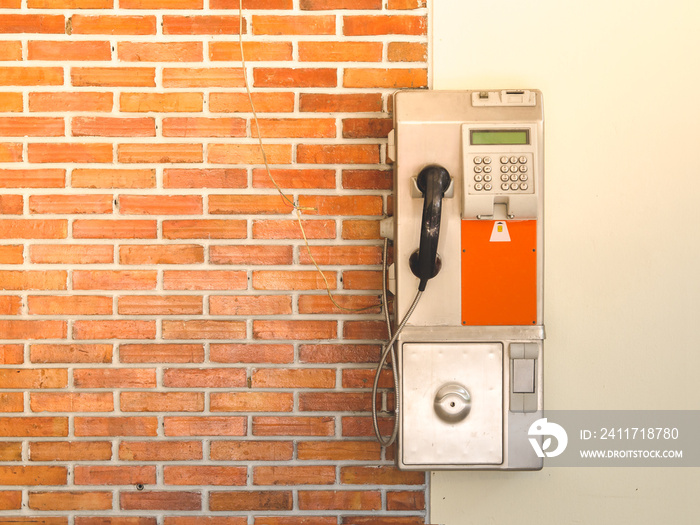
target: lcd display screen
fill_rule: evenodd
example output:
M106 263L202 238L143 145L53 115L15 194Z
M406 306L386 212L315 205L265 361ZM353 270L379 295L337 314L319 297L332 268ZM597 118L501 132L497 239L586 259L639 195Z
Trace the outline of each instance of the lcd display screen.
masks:
M529 144L529 130L524 130L470 130L470 139L471 145L524 145Z

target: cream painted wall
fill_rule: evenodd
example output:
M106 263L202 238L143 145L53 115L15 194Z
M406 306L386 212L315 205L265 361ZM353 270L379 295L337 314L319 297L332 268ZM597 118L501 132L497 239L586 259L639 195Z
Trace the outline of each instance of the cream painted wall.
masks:
M546 201L545 406L550 409L700 409L700 124L700 3L692 1L588 0L584 2L496 0L432 0L433 89L492 88L540 88L545 94ZM570 469L548 468L536 473L465 472L432 474L431 521L436 524L620 524L697 523L700 508L695 493L700 483L700 469Z

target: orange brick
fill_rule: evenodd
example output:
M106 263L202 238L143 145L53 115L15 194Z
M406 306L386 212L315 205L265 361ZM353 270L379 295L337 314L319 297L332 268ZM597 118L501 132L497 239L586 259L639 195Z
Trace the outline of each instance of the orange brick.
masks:
M97 170L95 169L74 169L72 173L71 184L72 188L123 188L128 189L147 188L151 188L155 187L155 170L150 169L136 170L106 169Z
M334 435L335 428L334 418L330 417L281 416L253 416L253 436L330 436Z
M257 113L274 112L292 112L294 109L294 93L288 92L283 92L279 93L271 92L259 93L252 93L252 99ZM211 93L209 101L209 110L212 112L250 112L250 102L246 93Z
M75 525L156 525L156 517L125 517L113 516L109 517L101 516L97 517L83 516L75 516Z
M117 148L117 153L118 161L122 163L178 163L203 162L203 144L179 144L120 144Z
M64 79L63 80L64 71L62 67L20 67L0 67L0 85L7 86L28 86L49 85L58 86L63 85Z
M300 138L304 137L317 138L331 138L335 137L336 133L335 119L259 119L260 136L276 138L280 137L287 138ZM252 137L258 137L257 127L253 125L252 132Z
M202 246L185 244L186 245L123 245L119 247L119 262L124 265L155 264L192 264L204 262L204 250Z
M65 19L63 15L33 14L2 14L0 17L0 33L47 33L65 34Z
M293 47L291 42L243 42L243 50L246 62L261 61L289 61L293 59ZM241 61L240 42L209 42L209 58L213 61L232 61L236 62ZM245 96L246 102L248 102L246 94Z
M34 363L108 363L112 361L112 345L108 344L33 344L30 348L30 360Z
M24 412L24 398L23 393L19 392L9 392L7 393L0 393L0 412L6 413L15 412Z
M73 289L78 290L144 290L155 289L157 282L157 271L153 270L75 270L73 273Z
M343 79L343 86L347 88L422 88L427 87L427 69L368 69L358 68L356 69L345 69Z
M211 411L214 412L220 411L225 412L292 412L294 402L292 393L268 392L233 392L229 393L211 393Z
M202 506L201 500L202 496L201 492L165 491L142 491L138 492L120 492L120 508L123 510L174 510L193 511L200 510ZM157 0L161 5L165 0ZM153 4L155 1L147 2L143 3ZM129 0L134 3L137 0Z
M255 220L253 223L253 239L303 239L298 220ZM331 220L303 220L302 223L307 239L332 239L336 237L336 228L335 221Z
M425 494L420 491L387 491L387 510L405 511L416 510L425 510Z
M146 9L150 10L155 9L203 9L203 0L121 0L120 7L124 9Z
M129 412L160 412L164 411L173 412L200 412L204 410L204 392L122 392L120 395L120 407L122 411Z
M317 465L313 466L257 466L253 468L253 485L316 485L333 484L335 481L335 466L325 465Z
M336 176L334 170L327 169L272 169L271 172L272 177L277 185L282 188L303 188L326 189L334 189L336 185ZM273 188L274 185L268 174L266 169L253 169L253 187L258 188Z
M361 466L347 466L341 468L341 482L344 484L366 484L399 485L420 485L426 483L426 477L425 472L419 471L401 471L393 466L373 466L369 467Z
M292 300L290 296L266 295L254 296L247 295L243 296L211 296L209 300L211 315L287 315L292 314Z
M113 0L28 0L27 4L29 8L50 9L110 9L114 7Z
M393 185L393 172L389 170L351 170L343 170L342 177L342 182L343 188L350 189L365 189L388 190L392 189Z
M246 371L242 368L227 368L195 369L169 368L164 371L163 380L163 386L173 388L223 388L246 387Z
M38 117L2 117L0 120L0 135L7 137L40 136L65 136L64 118Z
M381 94L330 94L300 93L300 111L305 112L380 112L382 109L382 98Z
M168 35L236 35L239 31L239 16L221 15L214 16L208 15L182 16L169 15L163 15L163 34ZM245 33L246 23L244 19L243 27Z
M46 213L53 214L99 214L112 213L113 209L113 195L107 195L94 194L86 195L79 195L72 194L68 195L31 195L29 198L29 209L31 213L40 214Z
M243 214L247 215L268 214L286 214L293 210L292 206L279 195L254 195L246 194L244 195L211 195L209 198L209 213L214 214Z
M2 333L4 339L58 339L65 338L67 334L67 326L65 321L60 321L48 320L44 321L16 320L0 320L0 333Z
M23 95L20 93L0 93L0 111L5 112L23 112Z
M376 295L346 295L334 294L333 301L326 295L304 295L299 298L299 313L304 314L343 314L348 315L352 314L356 315L358 314L381 313L380 305L382 300Z
M352 270L343 272L344 289L367 290L376 290L381 289L382 283L381 272L370 270Z
M318 10L341 9L363 10L368 9L382 9L382 4L381 0L300 0L300 6L302 10Z
M342 384L343 388L369 388L372 386L375 374L375 370L363 369L347 369L343 371ZM393 387L393 380L390 370L384 370L380 375L378 386L381 388L389 388Z
M23 202L24 204L23 196L19 195L0 195L0 214L19 215L23 214Z
M4 365L15 364L22 364L24 361L24 354L23 345L17 344L0 344L0 364Z
M114 248L109 245L76 245L54 244L39 244L30 246L30 260L32 263L45 264L88 264L111 263L114 259Z
M27 297L28 313L36 315L112 315L112 297L90 295L58 296L41 295Z
M23 249L23 245L2 245L0 248L0 264L21 264L24 262Z
M343 119L343 138L386 138L388 134L393 128L393 123L392 119L366 118L358 119Z
M271 369L266 368L254 370L252 376L252 386L255 388L333 388L335 385L335 370L331 369Z
M0 272L0 289L7 290L65 290L67 286L67 272L62 270L57 270L43 271L39 270L21 271L4 270Z
M344 323L343 332L343 337L346 339L356 340L363 339L374 339L383 340L389 337L387 332L386 325L380 321L348 321Z
M215 164L265 164L258 144L212 144L208 146L208 162ZM292 146L288 144L265 144L264 148L267 158L268 163L273 164L288 164L292 162Z
M293 8L292 0L243 0L242 5L244 9L255 9L259 10L280 9L280 10L284 9L289 10ZM238 0L210 0L210 9L238 9L239 4Z
M165 436L245 436L247 427L246 417L214 416L177 416L169 417L165 416L164 421Z
M61 169L28 169L10 170L4 169L0 171L0 187L5 188L63 188L65 185L65 170Z
M426 62L428 58L427 43L405 42L391 42L388 46L388 58L390 62Z
M183 118L172 117L163 119L163 137L245 137L247 132L245 119L235 118L207 118L189 117Z
M43 441L39 442L31 442L29 449L29 456L32 461L92 461L107 460L111 459L112 451L112 447L110 442L104 441Z
M217 466L168 466L163 468L164 484L168 485L246 485L247 471L246 467Z
M172 215L201 214L203 210L202 197L197 195L177 195L173 196L163 195L154 196L146 195L121 195L119 199L119 210L122 215L137 214Z
M0 296L0 315L17 315L21 312L22 306L22 300L20 296L4 296Z
M0 239L65 239L68 234L68 222L64 219L49 219L45 220L35 219L0 219Z
M29 417L23 416L21 417L0 417L0 437L64 437L68 435L68 417ZM21 475L33 467L6 467L0 466L0 481L3 485L26 484L37 484ZM62 482L52 483L50 479L42 479L40 484L65 484L65 477ZM47 474L36 467L39 472L32 477L38 478ZM52 472L58 477L62 477L60 470Z
M164 290L240 290L247 288L247 276L245 271L205 270L200 271L184 270L168 270L164 271L163 286Z
M326 392L322 393L308 392L301 392L299 400L299 410L304 411L341 412L345 411L358 412L367 412L371 411L371 393L342 392Z
M155 87L155 69L142 67L73 67L70 72L71 76L71 84L76 87L102 86L121 87Z
M121 436L147 436L152 437L156 436L159 425L157 417L85 417L75 416L75 437L98 437Z
M288 265L293 263L293 251L291 246L246 245L224 245L222 246L210 246L209 253L211 263L216 264L268 265Z
M28 158L29 162L40 163L54 163L58 162L69 163L111 163L113 160L112 145L100 143L30 143L28 146Z
M318 265L331 265L336 264L340 260L344 266L357 265L376 265L381 264L382 254L382 248L378 246L364 246L360 245L346 246L321 246L316 245L310 246L311 254ZM312 264L311 258L306 247L299 247L299 262L302 264Z
M326 289L326 281L320 273L315 270L299 270L295 271L279 270L258 270L253 272L252 279L252 283L253 289L260 290L303 290ZM324 274L331 289L336 288L336 278L334 273L328 272Z
M203 320L175 321L163 320L163 339L242 339L246 337L246 325L245 321Z
M183 92L181 93L121 93L119 98L120 110L123 112L201 112L203 108L203 93L189 93Z
M133 441L124 441L120 443L119 450L119 459L127 461L185 461L202 459L203 455L201 441L147 441L143 442Z
M22 442L2 442L0 445L0 461L22 461Z
M214 491L210 493L209 504L210 511L239 511L262 510L268 511L292 510L293 506L292 491L277 491L236 491L232 492L224 491Z
M342 238L350 240L364 240L381 239L379 221L367 220L349 220L342 223Z
M405 10L409 10L418 9L426 7L426 0L388 0L388 9L394 9L398 10L400 9Z
M298 459L305 460L346 461L351 460L378 461L381 457L381 446L375 441L343 441L305 441L297 443L298 453Z
M154 388L156 385L156 377L154 369L127 368L121 369L97 368L75 369L74 372L73 385L78 388Z
M253 76L253 85L256 87L283 87L287 88L318 87L337 87L337 70L333 68L255 68Z
M211 441L210 448L210 456L212 460L219 461L286 461L292 459L294 447L292 441L217 441Z
M66 467L60 466L0 466L0 482L4 485L65 485L67 482L67 471Z
M0 44L0 59L3 61L18 61L22 60L22 41L2 41ZM18 110L21 111L21 108Z
M155 321L121 320L108 320L103 321L75 321L73 325L73 337L76 339L155 339L156 335L156 330Z
M74 468L74 484L79 485L117 485L156 484L156 466L110 466L92 465L89 466L77 465Z
M368 491L370 490L358 491L344 490L342 491L299 491L298 497L300 502L298 502L300 510L378 510L382 508L381 495L379 491Z
M152 15L144 16L91 15L85 15L75 14L70 17L72 32L74 34L93 34L116 35L147 35L156 34L157 27L156 22L156 17Z
M123 363L200 363L204 361L204 348L202 344L121 344L119 347L119 361Z
M111 60L111 50L110 43L106 41L28 41L28 60L39 60L58 61L69 60L73 61L77 60L82 61L90 60L107 61Z
M32 392L30 395L30 407L33 412L108 412L114 410L113 395L110 393L78 393Z
M202 297L177 295L175 296L136 296L131 295L119 297L118 308L119 315L197 315L203 313Z
M163 87L167 88L182 87L244 87L245 83L243 78L243 74L240 68L218 68L211 67L207 68L164 68L163 73Z
M112 110L113 104L113 97L112 93L89 92L82 93L37 92L33 93L29 93L29 112L56 112L77 111L108 112Z
M22 491L8 491L4 490L0 492L0 510L17 510L21 509L22 503Z
M210 360L213 362L236 363L291 363L294 359L294 350L291 345L279 344L241 344L232 343L228 344L210 344Z
M265 15L252 15L252 26L253 34L258 35L330 35L335 34L336 17L333 15L289 15L275 16Z
M335 216L340 215L344 216L361 215L382 215L383 211L383 202L381 196L352 195L354 196L299 196L299 206L307 209L305 214L331 215Z
M167 239L244 239L247 235L247 229L246 220L204 219L198 219L194 220L163 220L163 237Z
M297 146L297 162L301 163L322 164L376 164L380 162L380 150L379 145L371 144L338 144L332 145L310 144L301 144Z
M230 169L222 168L220 169L165 169L163 183L164 188L245 188L247 185L247 174L245 169Z
M426 17L413 15L387 15L383 16L367 15L359 15L355 16L345 16L343 22L343 34L347 36L382 35L396 34L407 35L423 35L427 34L427 22Z
M203 59L203 44L200 42L119 42L117 48L118 60L124 62L201 62Z
M299 42L299 60L302 62L382 62L383 45L381 42Z
M0 162L23 162L23 144L19 143L0 143Z
M74 117L72 120L72 136L92 136L125 137L135 136L144 137L151 137L156 135L155 126L155 120L152 118L123 118L101 117Z
M126 239L143 238L145 239L157 237L157 222L154 220L96 220L81 219L83 220L75 220L73 224L73 237L77 239L79 238L106 239L121 238Z

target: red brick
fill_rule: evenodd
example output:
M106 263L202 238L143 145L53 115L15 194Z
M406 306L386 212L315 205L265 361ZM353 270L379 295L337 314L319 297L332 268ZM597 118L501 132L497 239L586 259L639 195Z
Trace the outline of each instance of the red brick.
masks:
M163 119L163 137L246 137L246 119L234 118L173 117Z
M260 148L258 144L212 144L208 146L208 162L216 164L264 164L264 162ZM265 144L264 149L269 164L288 164L292 162L292 146L289 144Z
M283 119L267 119L263 118L258 120L261 136L269 138L334 138L336 135L335 119L315 119L311 118ZM257 127L254 125L251 131L253 137L258 137Z
M424 518L420 516L390 516L378 517L374 515L363 516L355 515L343 519L344 524L351 525L424 525Z
M165 68L163 71L163 87L167 88L208 87L244 87L244 83L243 74L240 68L218 68L210 67L208 68Z
M203 61L203 44L200 42L119 42L117 48L118 60L124 62L199 62Z
M127 368L122 369L96 368L88 368L86 369L77 369L73 371L73 376L74 386L78 388L108 388L112 389L117 388L156 388L156 374L155 369L149 369Z
M253 265L288 265L293 263L293 250L291 246L246 245L223 245L221 246L210 246L209 252L210 262L214 264Z
M223 388L246 387L246 371L242 368L213 368L209 369L177 368L164 369L163 378L163 386L174 388Z
M31 262L41 264L88 264L111 263L114 259L114 247L107 245L88 245L44 244L42 245L31 245L29 253Z
M54 368L19 369L7 368L2 368L0 371L0 383L6 389L25 389L48 388L63 388L67 386L67 370Z
M426 483L426 479L425 472L419 471L401 471L393 466L347 466L341 468L341 482L344 484L366 484L399 485L420 485Z
M16 315L20 314L22 307L22 298L19 296L4 296L0 296L0 315Z
M294 359L294 347L288 344L261 344L232 343L228 344L210 344L210 359L213 362L232 363L291 363Z
M367 15L359 15L355 16L344 16L343 23L343 34L347 36L382 35L396 34L407 35L423 35L427 34L427 20L425 16L407 15L387 15L383 16Z
M297 220L253 220L253 239L302 239L302 234ZM331 239L335 238L336 226L334 220L303 220L302 223L307 239Z
M342 491L299 491L298 498L298 502L300 510L377 510L381 509L381 495L379 491L355 491L346 490Z
M24 245L2 245L0 248L0 264L22 264L24 261L24 257L23 253Z
M67 221L64 219L50 219L46 220L32 219L0 219L0 239L61 239L67 237Z
M202 496L200 492L166 491L148 491L132 492L120 492L120 508L123 510L183 510L190 511L201 510L202 505L201 500Z
M388 46L388 60L391 62L426 62L428 58L428 51L426 43L408 42L391 42Z
M246 485L247 471L246 467L217 466L165 466L163 470L164 482L167 485Z
M326 392L322 393L312 392L301 392L299 399L299 410L304 411L343 412L351 411L354 412L367 412L371 411L371 393L343 392Z
M57 393L51 392L32 392L30 395L30 407L33 412L108 412L114 409L113 397L111 393L67 393L61 392Z
M343 170L342 177L342 182L343 188L350 189L360 189L389 190L393 188L393 172L389 170Z
M322 275L315 270L302 271L274 270L253 270L252 283L253 288L257 290L315 290L326 289L326 281L331 289L336 288L336 279L334 274L330 272L325 273L326 280L324 280Z
M347 246L317 246L315 245L310 247L312 255L317 264L324 265L333 265L341 261L343 265L376 265L381 264L382 254L382 249L378 246L363 246L359 245ZM308 251L305 247L299 247L299 262L302 264L312 264Z
M246 337L246 321L207 320L169 321L165 320L163 323L163 339L242 339Z
M272 9L289 10L293 8L292 0L242 0L242 5L243 9L250 9L261 10ZM210 0L210 9L238 9L239 5L239 0Z
M286 339L301 340L332 339L337 337L337 329L335 321L309 321L303 320L299 321L295 320L291 321L277 321L255 320L253 323L253 335L255 339Z
M346 461L351 460L377 461L381 459L381 447L377 441L353 441L339 440L337 441L305 441L297 443L298 455L298 459L305 460Z
M45 92L29 93L29 112L56 112L77 111L108 112L112 110L113 106L113 97L112 93L89 92L75 93Z
M95 517L87 516L75 516L75 525L156 525L156 517L139 517L99 516Z
M45 271L37 270L18 271L10 270L0 270L0 289L5 290L66 290L67 286L67 271L61 270L49 270Z
M29 162L38 163L55 163L59 162L68 163L111 163L113 160L112 145L103 143L31 143L27 145Z
M160 440L156 441L122 441L119 446L119 459L126 461L189 461L202 459L202 443L199 441L167 441Z
M336 176L334 170L324 169L272 169L270 173L276 184L282 188L302 188L325 189L334 189L336 185ZM253 187L258 188L273 188L274 185L266 169L253 169Z
M70 73L72 86L79 87L101 86L120 87L155 87L155 68L141 67L72 67Z
M304 195L299 197L299 206L306 209L305 213L309 215L313 214L322 215L344 216L363 215L381 215L383 211L383 202L381 196L367 195L339 196Z
M75 220L73 224L73 238L99 238L106 239L121 238L125 239L142 238L156 238L157 234L157 222L154 220L113 220L109 219L105 220Z
M156 16L152 15L142 16L95 15L85 15L75 14L70 17L72 32L74 34L126 35L155 35L157 30Z
M293 209L291 205L279 195L254 195L247 194L243 195L211 195L209 198L209 214L242 214L247 215L270 214L284 214L288 213Z
M0 136L7 137L19 137L30 136L47 137L51 136L56 137L65 135L65 127L63 118L47 117L0 117Z
M287 461L292 459L293 455L294 446L291 441L240 441L213 441L210 445L210 455L212 460L219 461Z
M155 187L155 170L147 169L140 170L104 169L99 170L89 169L74 169L72 173L71 184L72 188L123 188L128 189L147 188L151 188Z
M122 363L200 363L204 361L204 348L202 344L121 344L119 347L119 361Z
M20 93L0 93L0 111L5 112L22 112L23 108L23 95ZM21 43L20 45L20 51L21 49Z
M22 60L22 41L4 41L0 43L0 58L4 61L18 61ZM18 2L17 8L21 7L21 2ZM19 111L22 111L21 106ZM3 5L2 7L8 7ZM21 102L21 95L20 100Z
M49 9L110 9L114 7L114 3L113 0L28 0L26 5L30 8Z
M382 8L382 4L381 0L300 0L300 8L303 10L334 10L349 9L356 10L377 9L377 10Z
M0 417L0 437L64 437L68 435L68 417L24 417ZM25 484L34 484L30 482L26 482L15 483L12 474L17 472L19 478L25 469L32 469L32 467L4 467L0 466L0 484L4 485ZM43 480L42 484L54 484L47 480ZM46 475L40 469L37 476ZM14 469L19 469L19 471L14 471ZM56 483L61 484L65 483L65 478L63 483Z
M342 384L343 388L371 388L373 383L375 373L375 369L345 369L343 372ZM393 380L389 369L385 369L380 375L380 379L378 384L380 388L393 388Z
M281 416L253 416L253 436L334 436L335 428L334 418L330 417Z
M120 395L120 407L122 411L129 412L160 412L164 411L173 412L200 412L204 410L204 392L122 392Z
M387 491L387 510L405 511L418 510L425 510L425 494L420 491Z
M339 314L352 315L374 313L381 313L381 299L374 295L346 295L334 294L332 302L330 296L308 295L299 297L299 313L304 314Z
M231 492L227 491L214 491L210 493L209 504L209 508L213 511L240 511L263 510L267 511L284 510L292 510L293 506L293 499L291 491L235 491Z
M387 5L388 9L393 9L398 10L400 9L405 10L409 10L418 9L426 7L426 0L389 0Z
M23 345L19 344L0 344L0 365L17 364L22 364L24 361L24 354Z
M255 108L257 113L274 112L290 112L294 110L294 93L288 92L277 93L273 92L257 93L251 93ZM246 93L210 93L209 110L212 112L250 112L250 101Z
M343 119L343 138L386 138L393 127L393 123L392 119L384 118L354 118L352 119Z
M210 309L209 311L211 315L279 315L292 314L292 300L290 296L267 295L255 296L214 296L210 297Z
M40 442L31 442L29 446L29 458L33 461L92 461L107 460L111 459L112 451L111 443L107 441L42 441Z
M112 298L110 297L87 295L89 296L53 296L41 295L41 296L28 296L28 310L30 314L43 315L108 315L112 314Z
M381 238L380 233L379 221L373 220L348 220L342 222L342 238L349 240L368 240L379 239Z
M148 290L155 289L157 281L157 271L153 270L73 270L73 288L76 290Z
M245 436L247 427L246 417L217 416L175 417L166 417L164 419L165 436Z
M64 71L62 67L25 67L20 66L16 67L0 67L0 85L7 86L59 86L64 84Z
M25 485L65 485L67 482L67 471L66 467L60 466L16 466L0 466L0 484L18 486Z
M293 46L291 42L243 42L243 51L246 62L259 61L289 61L293 59ZM240 42L209 42L209 58L213 61L232 61L236 62L241 61ZM246 93L245 98L245 103L250 104Z
M32 344L30 347L30 359L32 363L108 363L112 361L112 344Z
M245 271L207 270L198 271L186 270L167 270L164 273L163 284L164 290L241 290L246 288L247 284L247 276Z
M332 145L310 144L301 144L297 146L297 162L301 163L322 164L377 164L380 160L380 150L379 145L369 144L338 144Z
M197 315L203 313L202 297L196 296L185 296L181 295L171 296L165 296L161 295L153 296L138 296L130 295L121 297L118 299L118 313L121 315Z
M144 137L153 137L156 135L155 126L155 121L152 117L144 118L124 118L102 117L74 117L72 120L72 136L79 136L131 137L133 136Z
M43 214L41 213L56 214L111 214L113 210L113 199L112 195L104 195L94 194L92 195L31 195L29 198L29 207L30 213Z
M342 435L345 437L363 437L375 439L375 435L371 416L363 417L347 416L342 418ZM382 435L387 435L391 434L394 423L393 417L378 417L378 425Z
M40 321L20 320L0 320L0 333L2 333L4 339L61 339L66 337L67 333L67 325L65 321L45 320Z
M0 461L22 461L22 442L0 442Z
M103 491L97 492L61 491L59 492L29 492L28 508L41 511L58 510L65 511L70 510L108 510L112 509L112 492L107 492Z
M197 215L201 214L203 210L202 197L197 195L121 195L119 198L119 210L121 214L126 215L132 214L141 215Z
M19 143L0 143L0 162L23 162L23 144Z
M69 61L84 61L88 60L107 61L111 60L111 48L109 41L28 41L28 60Z
M24 397L22 392L10 392L6 393L0 393L0 412L6 413L10 413L15 412L15 413L24 411Z
M335 384L335 370L331 369L319 369L315 368L307 369L288 369L265 368L254 370L252 376L252 387L258 388L334 388Z
M146 9L150 10L157 9L203 9L203 0L121 0L120 7L124 9Z
M63 15L33 14L2 14L0 17L0 33L44 33L65 34L65 19Z
M121 436L149 436L153 437L157 435L157 430L159 425L156 417L75 417L75 437L98 437Z
M181 163L202 162L203 158L203 144L160 144L120 144L117 148L117 153L118 161L122 163Z
M383 44L380 42L299 42L299 60L302 62L382 62Z
M316 485L333 484L335 481L335 466L316 465L314 466L257 466L253 468L253 485Z
M247 172L243 169L164 169L164 180L163 184L164 188L245 188L247 184Z
M382 98L381 94L370 93L356 94L330 94L300 93L300 111L305 112L380 112L382 109Z
M120 110L124 112L201 112L203 109L203 93L196 93L178 92L176 93L121 93L119 98Z
M21 509L22 503L22 491L10 491L4 490L0 492L0 510L17 510Z
M280 16L260 15L252 15L252 31L254 35L330 35L335 34L336 17L333 15L284 15Z
M74 468L74 484L79 485L119 485L152 484L156 483L156 466L113 466L91 465L89 466L77 465Z
M213 412L292 412L294 402L292 393L268 392L230 392L228 393L211 393L211 406L210 410Z
M260 67L254 69L253 76L253 87L283 87L288 88L337 87L337 70L333 68L266 68Z
M239 17L227 15L206 15L185 16L163 15L163 35L234 35L238 34L239 26ZM245 19L243 25L244 33L246 28Z
M155 339L156 333L156 328L155 321L149 321L127 320L119 319L121 320L83 321L75 321L73 325L73 337L76 339Z
M247 517L238 516L240 517L225 516L166 516L163 521L164 525L247 525Z
M163 220L163 237L167 239L244 239L247 235L247 229L246 220L208 219L196 219L192 220Z
M418 68L414 69L367 69L358 68L356 69L344 69L343 86L347 88L421 88L427 87L427 70Z
M193 264L203 262L204 256L204 251L203 247L199 245L184 244L182 245L123 245L119 247L119 263L125 265L159 264Z

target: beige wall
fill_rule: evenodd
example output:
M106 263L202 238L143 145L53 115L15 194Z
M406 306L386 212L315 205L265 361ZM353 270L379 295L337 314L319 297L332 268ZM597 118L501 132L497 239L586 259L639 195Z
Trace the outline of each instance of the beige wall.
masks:
M545 406L550 409L700 409L697 375L700 368L698 333L700 286L700 210L700 35L696 26L700 16L700 5L694 2L618 1L593 0L585 2L494 0L487 1L436 0L432 3L433 89L532 87L544 91L546 151L546 282ZM547 469L534 473L433 473L431 490L432 522L449 525L500 523L629 523L644 524L696 522L690 512L691 488L700 485L700 469Z

